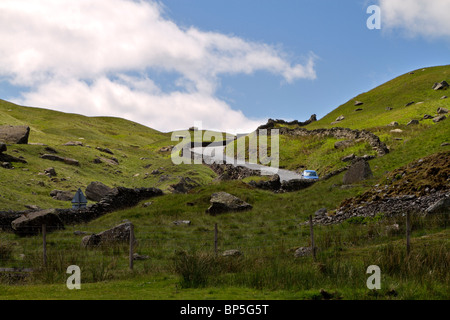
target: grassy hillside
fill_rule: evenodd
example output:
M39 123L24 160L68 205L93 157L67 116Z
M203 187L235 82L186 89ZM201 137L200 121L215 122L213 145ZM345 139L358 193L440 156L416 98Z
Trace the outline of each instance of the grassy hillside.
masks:
M82 166L74 167L39 159L46 146L32 145L8 146L8 154L25 157L29 164L15 164L15 170L0 169L0 208L23 209L24 204L36 204L42 207L61 207L62 203L51 199L47 194L53 189L75 189L97 179L109 185L165 187L178 176L189 176L203 184L187 194L168 194L151 200L152 204L144 207L144 201L136 207L111 213L87 224L68 227L48 235L49 266L42 268L41 238L37 237L21 238L11 233L0 233L0 239L7 244L0 252L0 261L11 266L32 267L40 271L20 281L0 276L0 299L36 299L44 296L62 299L158 299L441 299L448 299L449 275L449 215L412 216L412 255L406 255L404 234L406 229L404 213L391 217L377 211L372 217L356 219L332 226L316 225L314 231L318 252L316 260L310 256L294 257L296 248L310 246L309 226L303 223L319 209L325 208L331 213L345 200L362 194L383 181L389 172L429 155L449 150L450 119L435 123L430 120L421 120L418 125L405 126L410 119L422 119L424 114L435 115L438 107L450 108L450 99L439 99L450 91L432 91L432 85L443 80L450 82L450 66L417 69L352 99L322 119L307 126L311 129L336 126L369 130L378 136L390 149L390 153L369 161L374 177L350 186L343 185L343 172L298 192L278 193L252 188L243 181L216 181L214 173L204 165L173 166L167 153L158 152L161 147L175 144L169 135L117 118L92 118L18 106L0 101L0 124L26 124L32 127L30 141L48 144L62 155L80 160ZM352 153L358 156L376 154L368 144L362 141L343 149L335 149L336 138L298 137L283 135L280 139L280 166L291 170L316 169L322 175L347 165L340 159ZM137 241L136 252L149 256L148 260L136 261L133 271L128 270L128 245L112 245L86 250L80 247L81 237L73 232L82 230L88 234L102 231L126 219L134 223ZM206 213L211 194L220 191L228 192L251 204L253 210L212 216ZM78 264L83 271L83 291L71 292L61 285L66 279L66 266ZM382 271L382 290L369 290L366 286L368 265L379 265ZM112 157L97 150L97 146L111 148L120 165L95 164L91 161L98 156ZM59 176L55 181L38 174L51 165L55 168ZM238 249L242 255L226 258L220 254L229 249ZM83 146L71 147L62 146L66 141L83 141ZM170 178L161 182L161 175L151 175L153 169L159 169ZM388 124L397 121L402 132L394 134ZM346 118L335 126L330 124L341 114ZM21 293L15 283L26 284L26 293ZM217 256L215 250L215 224L218 225ZM190 225L174 225L177 220L190 221ZM365 102L362 106L354 106L354 100Z
M0 99L0 125L26 125L31 127L29 145L9 145L6 153L15 157L23 157L28 164L13 163L15 169L11 170L2 169L0 179L0 210L23 210L25 205L37 205L42 208L71 207L70 203L53 200L48 194L53 190L65 190L74 192L79 188L85 189L91 181L100 181L109 186L142 187L156 186L164 189L171 184L179 181L178 177L187 175L201 183L209 182L214 176L211 170L204 166L175 166L170 159L170 152L158 152L163 147L179 143L171 140L171 133L163 133L124 119L107 117L90 117L74 114L69 114L43 109L19 106ZM63 163L40 159L40 155L48 153L46 146L56 150L59 156L77 159L81 166L75 167ZM53 179L41 174L49 167L55 167L57 176ZM119 160L117 165L112 162L93 163L94 159L99 158ZM63 146L70 141L82 142L83 146ZM111 150L113 155L97 150L97 147ZM152 174L152 170L158 170L159 174Z

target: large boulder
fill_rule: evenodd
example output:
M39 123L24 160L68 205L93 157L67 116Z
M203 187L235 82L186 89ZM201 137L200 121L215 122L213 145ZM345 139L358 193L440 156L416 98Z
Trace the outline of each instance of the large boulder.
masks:
M433 89L436 91L439 90L445 90L449 88L449 84L445 81L443 81L439 83L435 83L432 88Z
M112 189L101 182L95 181L96 182L91 182L87 187L85 191L86 196L88 200L94 201L98 202L99 201L107 195Z
M366 160L362 159L356 159L358 160L354 161L343 177L343 183L346 184L351 184L362 181L366 179L371 178L373 175L369 164Z
M210 214L214 215L227 212L236 211L243 211L252 209L252 206L244 201L228 193L224 192L218 192L213 194L212 195L210 201L211 205L206 212Z
M46 231L49 232L59 229L64 229L64 225L58 216L55 209L48 210L43 210L24 214L20 217L12 221L11 225L14 232L15 233L21 236L35 235L42 231L42 225L46 224Z
M120 243L130 243L130 234L132 223L130 222L125 222L108 230L95 234L83 237L82 242L83 247L92 247L104 244L109 245L114 245Z
M0 128L0 141L5 143L18 144L28 144L28 142L30 131L30 127L26 126L19 126L1 125Z

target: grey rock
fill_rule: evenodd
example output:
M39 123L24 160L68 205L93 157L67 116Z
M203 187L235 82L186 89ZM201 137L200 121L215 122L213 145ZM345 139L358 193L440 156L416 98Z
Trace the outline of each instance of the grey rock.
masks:
M74 199L74 194L69 191L56 190L52 190L50 193L50 196L54 198L53 199L61 201L72 201L73 197Z
M173 224L177 225L175 226L185 225L189 226L191 225L191 221L187 220L176 220L178 221L174 221Z
M436 91L439 90L445 90L449 88L449 84L445 81L443 81L439 83L435 83L432 88L432 89Z
M83 143L80 141L70 141L64 144L62 145L67 146L83 146Z
M13 168L12 164L9 162L1 162L0 165L2 168L9 169Z
M433 119L434 117L430 115L426 114L425 114L423 118L424 119Z
M373 176L369 163L365 160L359 159L355 161L354 161L343 177L343 184L351 184L365 180L372 177Z
M342 149L347 148L353 145L354 143L354 141L350 140L346 140L342 141L337 141L334 146L335 149Z
M448 109L440 107L437 109L437 113L440 114L447 114L449 112Z
M412 102L408 102L406 105L405 103L405 107L407 107L414 104L416 102L413 101Z
M341 157L341 161L346 162L347 162L351 161L355 159L355 154L351 154L349 155L342 158Z
M419 121L415 119L410 120L407 124L407 126L414 125L418 125L419 123Z
M274 174L268 181L260 181L256 182L252 180L249 183L250 186L265 190L277 191L281 188L281 184L280 177L278 174Z
M214 215L222 213L231 212L243 211L252 209L252 206L244 201L228 193L224 192L218 192L212 194L210 201L211 205L206 211L208 213Z
M294 253L294 257L299 258L297 257L302 257L312 255L312 248L310 247L299 247L301 248L297 248Z
M433 122L437 123L446 119L446 116L444 115L440 115L440 116L433 118Z
M283 181L281 186L281 190L287 192L292 192L301 190L309 187L313 185L316 181L317 180L309 179L291 179L293 180Z
M69 165L79 166L79 161L78 161L74 159L62 157L51 154L45 154L41 156L42 159L46 159L47 160L63 162Z
M87 187L85 191L86 197L89 200L98 202L99 201L107 195L113 189L98 181L94 181L96 182L91 182Z
M243 253L239 250L235 249L229 249L231 250L227 250L222 253L222 256L226 256L231 257L241 256L242 254Z
M150 257L147 255L141 255L137 253L134 253L133 256L133 260L140 260L140 261L144 260L148 260Z
M443 198L437 201L427 208L425 211L428 214L445 213L449 213L450 211L450 197L443 197Z
M1 125L0 128L0 142L15 144L28 144L28 142L30 131L30 127L26 126L19 126Z
M340 116L334 121L338 122L343 121L345 118L346 117L342 115Z
M112 228L108 230L95 234L87 236L82 239L82 245L85 247L92 247L97 246L103 244L116 244L122 242L130 242L130 233L132 224L130 222L126 222Z
M314 217L322 217L326 215L327 213L327 208L320 208L322 209L317 210L314 215L316 216Z
M52 167L51 167L49 168L48 168L44 170L44 174L50 177L54 177L57 176L56 170Z
M107 148L96 147L96 149L102 152L107 153L113 155L115 154L109 149Z
M445 96L443 96L442 95L441 100L447 99L449 97Z
M359 101L355 101L354 106L359 106L365 104L363 102Z
M199 184L195 181L188 177L181 177L178 183L170 185L168 189L171 192L177 194L183 194L187 193L191 190L199 186Z
M387 126L397 126L400 124L398 122L394 121L392 122Z

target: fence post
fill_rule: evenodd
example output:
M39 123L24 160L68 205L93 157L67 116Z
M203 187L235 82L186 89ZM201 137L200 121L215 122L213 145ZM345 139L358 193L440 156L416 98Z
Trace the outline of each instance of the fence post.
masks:
M410 253L410 242L411 224L410 218L410 214L409 210L406 214L406 247L408 257Z
M214 236L214 245L215 255L219 254L218 253L218 227L217 223L215 223Z
M134 225L132 224L130 224L130 234L129 251L129 266L130 270L133 270L133 261L134 241Z
M314 239L313 222L312 215L310 215L309 218L310 230L311 244L311 248L314 261L316 260L316 251Z
M44 267L47 267L47 251L46 234L46 224L43 224L42 227L43 245L43 263Z

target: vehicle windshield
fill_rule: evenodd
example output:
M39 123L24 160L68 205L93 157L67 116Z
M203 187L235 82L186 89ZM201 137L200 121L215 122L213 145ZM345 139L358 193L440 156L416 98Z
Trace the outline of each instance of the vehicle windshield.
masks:
M314 177L317 176L316 172L312 172L306 171L304 172L304 176L310 176Z

